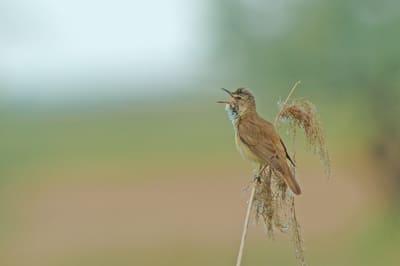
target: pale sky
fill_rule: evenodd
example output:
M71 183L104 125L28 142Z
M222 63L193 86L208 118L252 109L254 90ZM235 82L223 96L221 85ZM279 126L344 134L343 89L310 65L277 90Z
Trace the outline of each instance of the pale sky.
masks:
M202 1L182 0L157 1L87 0L8 0L0 2L0 83L2 97L7 99L36 97L45 99L60 98L79 95L89 95L93 93L125 93L117 90L128 90L140 93L147 93L139 86L118 88L118 82L137 83L194 76L195 67L201 60L204 49L201 44L204 32L203 10ZM108 88L101 92L98 86L108 82L116 85L113 89Z

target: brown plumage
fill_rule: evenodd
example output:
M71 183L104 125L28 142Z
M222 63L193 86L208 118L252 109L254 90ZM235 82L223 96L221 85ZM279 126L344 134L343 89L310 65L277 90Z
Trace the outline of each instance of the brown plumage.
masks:
M254 96L247 90L243 88L239 88L233 92L223 89L225 91L230 94L232 98L227 101L218 101L221 103L226 103L226 110L235 130L235 139L236 145L243 157L259 164L260 171L266 165L270 166L285 182L292 191L297 195L301 193L300 187L289 167L287 160L294 164L287 152L287 150L283 142L273 124L265 120L258 115L256 111L256 106Z

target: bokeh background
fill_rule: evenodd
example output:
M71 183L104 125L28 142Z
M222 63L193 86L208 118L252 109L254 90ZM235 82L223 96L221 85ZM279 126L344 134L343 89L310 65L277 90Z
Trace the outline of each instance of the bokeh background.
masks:
M219 88L248 87L256 94L259 113L272 120L277 111L277 102L285 97L296 79L303 81L294 96L308 98L316 105L324 128L332 162L332 177L327 179L317 158L310 153L300 137L296 146L299 179L304 193L297 198L298 214L306 244L306 258L310 265L400 265L400 223L399 196L400 186L400 48L400 2L395 0L374 1L356 0L319 1L315 0L154 1L2 0L0 4L0 264L5 266L104 265L233 265L236 258L248 194L242 189L250 183L252 172L251 165L242 159L235 149L232 128L221 105L214 103L227 97ZM247 239L243 265L296 265L294 250L287 236L278 235L274 242L266 238L262 226L251 225ZM283 125L281 133L292 152L293 147Z

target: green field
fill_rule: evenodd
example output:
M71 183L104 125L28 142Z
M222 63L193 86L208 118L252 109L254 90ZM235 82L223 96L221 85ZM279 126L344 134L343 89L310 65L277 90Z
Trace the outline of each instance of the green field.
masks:
M2 117L1 147L2 219L1 256L7 265L232 265L235 259L245 206L246 193L240 191L250 180L251 166L241 159L234 147L231 127L221 106L210 104L208 109L201 108L202 101L184 109L168 105L152 105L133 108L120 108L30 113L26 112L4 113ZM400 237L397 232L398 216L395 209L388 209L384 189L376 189L375 176L377 172L365 154L365 145L368 141L367 129L350 118L339 119L337 110L323 109L324 124L337 126L326 126L327 140L331 150L333 177L329 180L323 177L321 164L300 143L297 148L302 182L305 192L299 199L299 214L306 240L306 257L310 265L396 265L399 260L396 247ZM244 260L245 265L293 265L295 261L294 252L289 239L280 237L275 241L267 240L261 226L252 226ZM351 122L353 126L344 139L344 130ZM284 126L280 131L287 140ZM340 112L347 113L344 103ZM353 111L354 117L362 116Z

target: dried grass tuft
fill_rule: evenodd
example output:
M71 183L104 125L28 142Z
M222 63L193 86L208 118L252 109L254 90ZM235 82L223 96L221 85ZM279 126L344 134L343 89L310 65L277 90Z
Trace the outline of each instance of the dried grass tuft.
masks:
M320 121L318 117L315 105L309 101L304 99L295 99L288 103L280 103L280 111L277 118L281 121L289 120L289 128L291 132L292 138L296 138L296 132L297 128L303 129L306 137L307 142L309 146L314 153L318 155L324 166L325 172L329 178L331 171L330 164L330 160L328 150L325 141L324 135Z
M274 237L276 231L286 234L289 233L294 245L296 257L300 265L306 266L304 254L304 242L301 233L301 229L296 216L294 195L288 188L286 184L278 174L275 174L273 170L268 167L262 172L260 180L261 182L256 184L253 205L253 209L255 213L255 218L256 222L263 221L267 235L272 238Z

